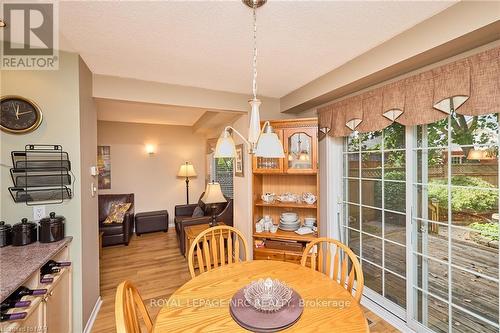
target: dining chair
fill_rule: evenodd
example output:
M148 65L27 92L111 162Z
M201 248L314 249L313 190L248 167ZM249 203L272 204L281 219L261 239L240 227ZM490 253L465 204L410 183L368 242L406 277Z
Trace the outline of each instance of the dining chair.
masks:
M311 241L304 250L301 261L301 265L305 267L309 264L311 269L321 272L334 279L351 294L356 281L354 298L359 303L361 298L364 286L364 278L362 270L358 260L356 256L348 246L334 239L324 237Z
M148 313L141 297L138 291L130 281L125 280L118 286L115 299L115 317L117 333L141 333L138 313L144 322L148 333L152 332L153 323Z
M240 242L241 242L245 256L244 262L249 259L249 251L246 239L242 233L237 229L230 226L222 225L206 229L195 238L190 247L188 254L188 266L192 278L196 277L194 256L196 255L196 260L200 274L215 268L236 263L240 261Z

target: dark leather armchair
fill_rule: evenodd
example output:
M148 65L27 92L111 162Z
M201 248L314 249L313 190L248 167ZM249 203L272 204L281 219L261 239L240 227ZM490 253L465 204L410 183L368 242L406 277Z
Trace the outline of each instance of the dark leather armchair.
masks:
M99 224L99 231L103 232L102 241L102 246L107 246L119 244L123 244L128 245L131 236L133 232L134 210L134 193L130 194L104 194L98 196ZM109 214L112 202L133 203L125 215L123 223L117 223L103 224L104 221Z
M197 204L180 205L175 206L175 218L174 220L176 233L179 243L181 253L184 255L185 249L185 239L184 228L188 226L200 224L208 224L212 218L212 207L205 207L204 203L201 200L204 194L203 192ZM227 225L233 226L233 200L226 198L228 202L217 204L216 213L215 213L217 222L222 222ZM196 217L192 217L193 212L198 205L201 207L204 212L204 216Z

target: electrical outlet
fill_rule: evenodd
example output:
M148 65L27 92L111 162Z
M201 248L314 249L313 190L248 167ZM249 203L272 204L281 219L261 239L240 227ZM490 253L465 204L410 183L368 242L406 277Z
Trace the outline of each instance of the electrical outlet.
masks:
M46 207L43 205L39 205L41 206L33 206L33 219L34 221L38 221L45 217L46 217Z

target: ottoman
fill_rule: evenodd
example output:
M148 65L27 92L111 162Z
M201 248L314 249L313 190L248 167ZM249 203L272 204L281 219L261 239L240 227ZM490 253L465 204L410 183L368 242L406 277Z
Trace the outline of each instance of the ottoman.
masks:
M168 224L169 216L167 210L159 210L161 211L144 212L135 214L135 232L138 237L143 233L162 231L167 232L168 230Z

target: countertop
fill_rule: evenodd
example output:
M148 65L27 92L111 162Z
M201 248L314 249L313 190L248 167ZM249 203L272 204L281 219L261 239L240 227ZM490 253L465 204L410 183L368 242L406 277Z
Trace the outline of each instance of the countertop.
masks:
M36 242L29 245L16 247L12 246L7 246L0 249L0 300L2 301L6 298L27 280L33 273L37 271L52 257L62 250L68 244L72 241L72 237L65 237L63 240L51 243L44 243Z

